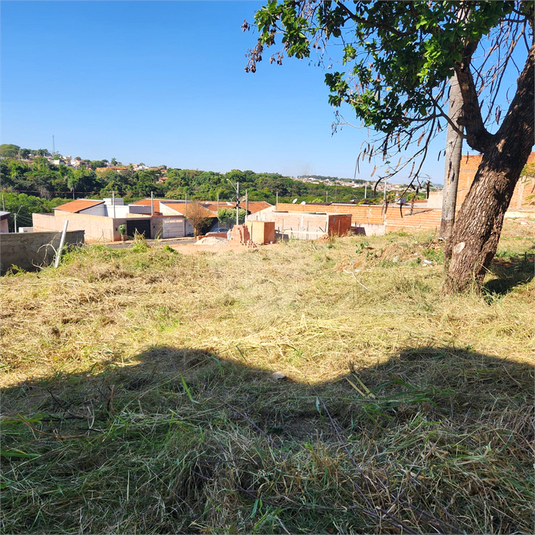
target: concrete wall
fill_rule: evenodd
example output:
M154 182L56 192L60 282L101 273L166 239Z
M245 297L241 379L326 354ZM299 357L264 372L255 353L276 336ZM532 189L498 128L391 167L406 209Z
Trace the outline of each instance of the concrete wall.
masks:
M275 223L275 230L278 235L286 238L309 239L316 239L328 233L338 234L338 228L342 235L348 231L351 225L351 215L347 214L333 213L329 214L325 213L312 213L307 209L306 205L298 205L298 207L292 204L284 205L284 207L289 207L287 211L283 211L265 210L248 216L248 221L271 221Z
M442 209L443 194L442 190L437 192L430 192L427 201L426 207L429 208L435 208Z
M97 215L81 214L75 214L66 212L56 211L54 215L50 214L33 214L33 226L35 231L60 231L63 229L65 220L69 220L68 230L81 230L85 231L85 238L86 242L92 242L99 241L103 242L120 241L121 237L117 227L122 224L126 224L126 218L111 218Z
M174 222L185 219L180 215L176 215L172 217L153 216L153 217L130 213L127 217L122 217L114 218L83 213L78 214L56 211L54 215L50 214L33 214L33 226L35 231L62 231L66 219L69 220L69 230L85 230L85 242L104 242L121 241L121 236L117 228L121 225L132 219L146 219L151 221L151 235L147 238L161 238L163 234L163 224L166 219ZM182 223L182 227L178 228L177 235L167 237L179 237L183 236L184 230L184 223ZM189 221L186 229L188 234L193 234L193 229ZM123 209L120 206L115 208Z
M319 209L323 212L330 213L349 213L352 217L352 226L366 229L375 234L383 234L387 232L415 229L435 229L440 227L441 209L421 208L415 207L411 214L411 206L405 206L400 210L399 205L391 204L386 208L381 205L348 205L335 204L316 207L312 205L295 205L288 203L279 203L276 210L286 210L290 213L299 214L302 210L308 212Z
M61 232L35 232L31 233L13 233L0 235L0 263L1 273L4 274L13 264L28 271L35 270L41 267L49 265L53 262L56 252L60 242ZM65 244L73 244L80 245L84 243L84 231L68 231L66 235Z

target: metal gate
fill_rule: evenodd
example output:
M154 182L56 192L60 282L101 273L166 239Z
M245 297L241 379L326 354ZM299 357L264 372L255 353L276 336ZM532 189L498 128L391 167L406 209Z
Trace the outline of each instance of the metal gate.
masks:
M134 236L136 231L140 234L144 234L146 239L151 239L151 219L138 220L134 220L126 219L126 228L127 226L126 232L128 236Z
M184 218L165 218L163 222L163 238L171 238L180 237L184 236Z

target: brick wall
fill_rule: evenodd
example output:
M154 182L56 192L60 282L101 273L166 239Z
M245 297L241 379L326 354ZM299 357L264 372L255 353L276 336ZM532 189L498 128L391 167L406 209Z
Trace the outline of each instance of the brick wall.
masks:
M415 207L411 214L410 206L404 206L400 212L399 205L392 204L387 207L386 211L383 205L340 205L334 204L317 207L313 205L300 205L296 209L296 205L285 203L279 203L277 206L277 211L285 211L298 215L302 210L309 213L317 209L327 213L338 213L342 212L352 214L352 226L374 226L382 228L387 232L407 229L433 229L440 227L441 213L441 209L425 208L421 208Z
M459 178L457 198L457 209L459 209L466 197L482 159L482 155L467 155L462 157ZM518 182L513 194L509 208L509 212L522 209L529 209L529 201L528 197L535 194L535 178L531 177L523 177ZM535 154L533 151L528 159L528 165L535 165Z

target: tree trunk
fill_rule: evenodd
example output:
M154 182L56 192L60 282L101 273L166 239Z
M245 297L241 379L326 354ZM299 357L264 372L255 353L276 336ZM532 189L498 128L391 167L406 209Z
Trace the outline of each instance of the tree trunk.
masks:
M524 155L502 155L496 150L486 153L479 167L468 195L458 214L452 236L446 248L446 259L451 258L447 264L447 275L445 285L445 293L467 290L473 283L476 289L481 285L490 264L495 255L503 224L504 216L523 168L529 155L529 151Z
M456 202L462 150L462 136L452 125L448 123L447 130L446 148L445 157L445 169L440 236L447 240L451 237L455 220ZM463 127L456 122L460 116L462 108L462 97L456 74L450 80L449 110L448 113L450 120L462 131Z
M463 94L463 122L466 128L468 144L484 154L467 196L456 217L452 235L445 248L446 279L443 290L447 293L467 290L471 285L479 289L496 251L502 228L505 213L508 208L516 185L534 144L534 79L535 45L532 45L523 71L518 78L517 91L501 126L496 134L491 134L484 129L479 110L475 108L476 101L474 87L469 70L462 65L456 71Z

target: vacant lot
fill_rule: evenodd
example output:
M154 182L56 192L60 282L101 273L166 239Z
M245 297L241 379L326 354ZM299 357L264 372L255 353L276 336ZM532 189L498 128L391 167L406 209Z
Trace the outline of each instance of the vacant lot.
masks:
M533 500L534 262L534 222L509 221L482 294L442 297L442 244L432 235L391 234L384 237L353 237L321 242L292 242L256 249L183 250L139 242L130 250L112 250L99 245L68 253L59 269L48 268L38 273L15 273L2 278L2 421L1 532L8 533L176 533L180 532L329 533L379 532L384 533L531 533Z

